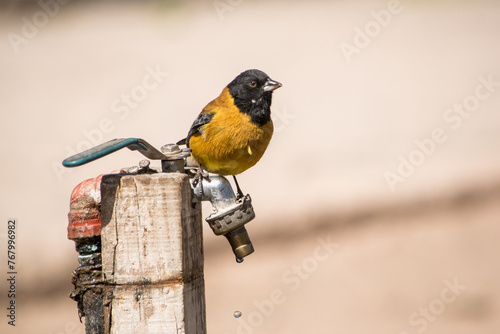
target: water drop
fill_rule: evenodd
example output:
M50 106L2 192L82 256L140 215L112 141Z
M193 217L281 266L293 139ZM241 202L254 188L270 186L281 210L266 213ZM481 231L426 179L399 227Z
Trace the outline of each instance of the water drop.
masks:
M236 262L238 263L242 263L244 259L242 258L236 258Z
M235 318L240 318L242 314L243 313L239 311L235 311L233 315L234 315Z

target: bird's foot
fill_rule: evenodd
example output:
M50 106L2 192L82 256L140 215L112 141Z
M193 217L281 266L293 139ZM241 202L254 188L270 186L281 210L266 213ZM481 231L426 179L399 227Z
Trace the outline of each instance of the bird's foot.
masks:
M193 188L196 188L197 185L200 184L201 193L203 193L203 179L208 180L206 181L210 182L210 180L208 172L204 171L202 167L200 166L197 171L194 177L193 178L193 183L192 181Z
M245 197L242 191L240 190L242 189L237 189L236 197L236 201L238 201Z
M233 174L233 179L234 179L237 190L236 196L236 200L238 201L244 197L244 195L241 189L235 176Z

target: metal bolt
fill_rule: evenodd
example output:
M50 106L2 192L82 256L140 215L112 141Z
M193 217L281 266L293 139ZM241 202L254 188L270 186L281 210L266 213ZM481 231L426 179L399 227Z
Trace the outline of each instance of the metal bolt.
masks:
M167 144L161 147L161 149L162 153L167 154L175 154L181 152L181 151L178 145L174 144Z
M137 166L132 166L134 167L130 167L127 172L133 174L137 173L139 171L139 167Z
M139 166L141 169L148 168L150 165L150 161L148 159L144 159L139 162Z

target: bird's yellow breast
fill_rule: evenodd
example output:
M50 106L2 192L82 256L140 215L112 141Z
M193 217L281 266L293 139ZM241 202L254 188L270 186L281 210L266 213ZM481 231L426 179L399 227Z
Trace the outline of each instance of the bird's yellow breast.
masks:
M189 145L195 158L207 171L222 175L237 175L255 165L263 155L271 139L273 132L273 124L270 119L263 127L251 122L250 116L239 111L226 87L219 97L207 105L202 112L214 114L210 122L202 126L189 140Z

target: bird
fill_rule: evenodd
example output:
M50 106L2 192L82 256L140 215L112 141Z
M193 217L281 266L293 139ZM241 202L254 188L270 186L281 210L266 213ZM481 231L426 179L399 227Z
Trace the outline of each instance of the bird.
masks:
M191 149L191 154L200 166L193 182L194 187L204 176L203 171L224 176L233 176L237 189L237 199L242 198L243 194L236 178L237 175L254 166L261 158L269 145L273 132L273 123L271 117L271 105L273 91L283 85L272 79L263 71L256 69L250 69L241 73L224 88L219 96L206 105L192 124L185 139L181 140L177 144L184 144Z

